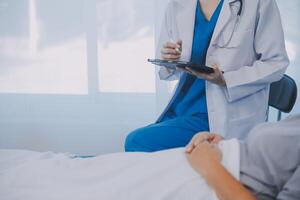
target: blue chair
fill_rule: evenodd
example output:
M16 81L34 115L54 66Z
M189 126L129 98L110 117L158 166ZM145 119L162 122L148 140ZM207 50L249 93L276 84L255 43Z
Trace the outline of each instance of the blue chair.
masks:
M293 108L295 104L297 97L297 86L295 82L292 78L287 75L284 75L284 76L280 81L272 83L270 87L269 106L270 106L278 110L277 121L281 120L282 114L282 112L287 113L289 113Z

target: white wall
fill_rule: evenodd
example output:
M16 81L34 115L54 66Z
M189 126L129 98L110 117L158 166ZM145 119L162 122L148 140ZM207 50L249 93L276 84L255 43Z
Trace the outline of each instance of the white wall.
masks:
M28 95L1 95L1 103L0 107L1 113L0 128L1 132L0 137L0 148L22 148L43 151L50 151L79 153L84 155L97 154L122 150L123 139L128 132L133 129L154 121L155 101L155 96L150 94L136 95L107 94L99 97L99 100L92 99L87 96L75 96L67 95L63 96L51 95L38 95L34 96Z

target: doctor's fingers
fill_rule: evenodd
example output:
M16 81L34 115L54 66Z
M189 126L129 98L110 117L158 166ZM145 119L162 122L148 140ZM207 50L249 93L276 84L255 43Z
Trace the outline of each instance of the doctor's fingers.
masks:
M213 77L212 75L198 72L194 71L196 70L191 70L193 69L186 67L188 68L186 68L189 73L199 78L210 81L214 78Z
M210 74L200 73L202 72L197 72L189 68L188 69L193 75L197 77L211 82L219 85L224 85L226 84L224 80L223 75L221 71L216 71L215 69L215 72Z
M219 64L218 64L214 62L214 63L211 64L211 67L215 69L219 69Z
M176 60L180 59L180 55L166 54L162 54L162 58L165 60Z
M161 54L165 54L180 55L181 53L181 52L175 49L171 48L164 48L161 50Z
M181 48L181 43L175 43L177 44L174 43L168 42L164 44L163 48L171 48L172 49Z
M214 69L214 74L216 74L218 76L223 76L224 72L220 70L220 69L219 65L214 63L214 65L213 63L211 67Z

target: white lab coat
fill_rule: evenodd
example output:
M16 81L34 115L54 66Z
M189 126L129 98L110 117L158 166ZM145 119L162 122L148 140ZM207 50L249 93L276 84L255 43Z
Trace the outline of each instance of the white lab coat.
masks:
M206 65L209 66L214 62L219 64L221 70L225 72L224 75L227 86L225 87L219 86L210 82L206 83L206 94L210 131L219 133L228 138L236 137L240 138L244 138L251 128L257 124L266 120L270 83L280 80L285 72L289 62L285 47L284 35L281 22L280 14L275 0L243 0L243 8L239 23L235 28L240 2L233 0L225 0L208 49L206 59ZM195 13L197 0L170 0L166 10L165 17L161 28L161 32L156 49L156 57L160 58L161 49L164 43L170 40L170 32L178 34L183 43L183 48L181 60L189 61L191 56L194 29ZM171 73L163 67L159 70L159 75L162 80L170 80L179 79L183 72L176 71ZM227 42L232 35L232 37L226 48L222 48Z

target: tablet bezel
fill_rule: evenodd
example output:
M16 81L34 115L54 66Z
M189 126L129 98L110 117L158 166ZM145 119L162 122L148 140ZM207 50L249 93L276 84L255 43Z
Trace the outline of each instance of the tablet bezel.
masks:
M170 61L158 59L148 59L148 63L149 62L155 65L161 66L174 70L177 68L186 69L184 68L188 67L198 72L203 73L209 74L214 73L214 69L210 67L196 64L197 63L182 61Z

